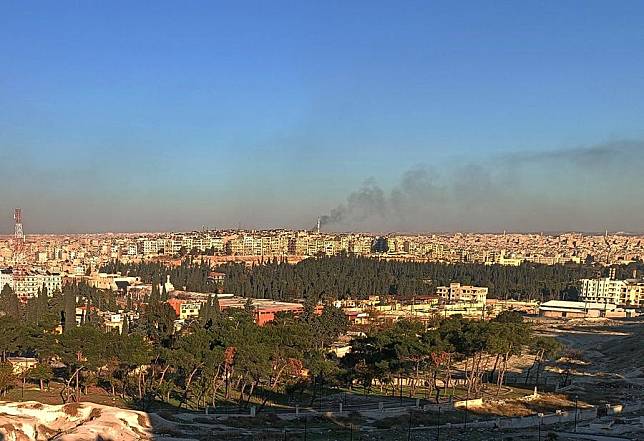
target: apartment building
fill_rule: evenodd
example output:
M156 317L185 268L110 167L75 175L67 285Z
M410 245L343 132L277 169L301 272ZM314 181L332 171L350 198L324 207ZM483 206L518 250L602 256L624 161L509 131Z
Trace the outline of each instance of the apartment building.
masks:
M596 279L584 279L580 280L580 301L595 303L605 303L623 306L637 306L644 305L644 280L638 279L617 280L610 278L598 278Z
M626 282L621 280L615 280L611 278L598 278L596 279L584 279L580 280L580 301L596 303L602 303L621 304L620 300L621 296L622 290L626 288Z
M13 281L13 275L12 270L8 269L0 269L0 290L6 286L4 285L7 285L13 289L14 284Z
M638 306L644 309L644 280L640 279L630 279L626 281L627 283L622 292L620 299L622 301L621 305L626 306Z
M39 291L44 287L46 288L50 296L56 291L60 291L62 288L62 275L59 273L55 273L36 271L29 271L19 276L14 276L12 273L13 284L12 288L18 297L27 298L37 297ZM5 281L9 279L5 274Z
M459 302L485 304L488 291L488 287L478 287L466 285L462 285L457 282L451 284L448 286L441 286L436 288L436 294L447 303L455 303Z
M165 247L165 239L149 239L143 241L143 248L142 252L144 256L156 255L160 254L160 252L164 251Z

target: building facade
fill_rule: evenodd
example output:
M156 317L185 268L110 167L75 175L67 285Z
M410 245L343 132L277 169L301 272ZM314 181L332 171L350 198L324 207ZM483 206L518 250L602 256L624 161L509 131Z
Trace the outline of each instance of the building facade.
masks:
M487 298L488 288L465 285L464 286L457 282L451 284L448 286L442 286L437 288L436 293L446 303L455 303L459 302L484 304Z

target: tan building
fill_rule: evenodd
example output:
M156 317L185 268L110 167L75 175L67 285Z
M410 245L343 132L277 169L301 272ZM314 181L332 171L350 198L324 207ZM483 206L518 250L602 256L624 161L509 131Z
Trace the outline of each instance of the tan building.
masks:
M580 280L580 300L587 302L610 303L622 306L637 306L644 305L644 280L640 279L615 280L611 278L599 278L597 279L584 279Z
M444 286L438 287L436 291L437 295L447 303L455 303L460 302L485 304L488 291L488 288L465 285L456 282L451 284L448 286Z

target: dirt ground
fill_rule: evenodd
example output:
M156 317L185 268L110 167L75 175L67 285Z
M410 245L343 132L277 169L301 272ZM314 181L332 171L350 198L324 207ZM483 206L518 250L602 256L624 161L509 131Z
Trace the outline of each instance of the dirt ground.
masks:
M597 404L637 399L644 396L644 319L634 320L591 320L545 321L537 325L539 331L546 335L554 336L567 346L568 352L556 365L549 368L549 375L561 377L563 371L568 370L572 385L567 388L568 395L577 395L580 399Z

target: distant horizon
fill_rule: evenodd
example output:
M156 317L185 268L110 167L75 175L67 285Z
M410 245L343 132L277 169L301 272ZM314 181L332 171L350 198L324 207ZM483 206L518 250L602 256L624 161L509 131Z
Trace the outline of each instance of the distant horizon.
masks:
M592 231L572 230L550 231L472 231L459 230L447 231L379 231L357 230L326 230L322 229L319 234L351 234L388 235L443 235L466 234L495 235L535 235L557 236L567 234L579 234L591 236L604 236L607 231ZM87 231L65 232L25 232L26 239L30 236L101 235L117 235L121 234L128 235L178 234L199 233L207 233L219 231L241 232L282 230L287 231L301 231L316 232L310 228L284 227L260 227L252 228L218 227L220 228L195 229L154 231ZM644 236L644 232L609 230L607 232L609 236ZM13 239L13 233L0 234L1 239Z

